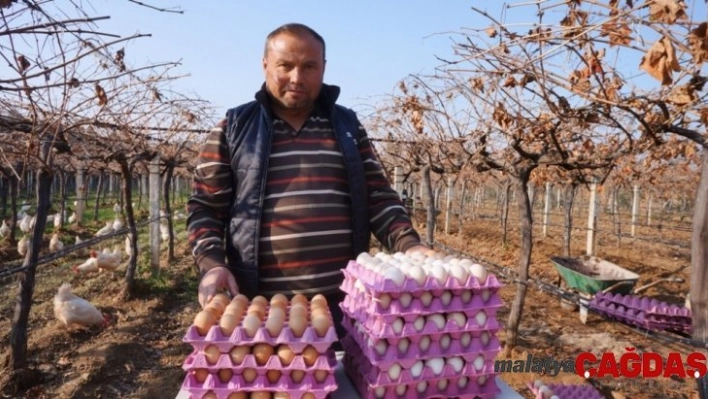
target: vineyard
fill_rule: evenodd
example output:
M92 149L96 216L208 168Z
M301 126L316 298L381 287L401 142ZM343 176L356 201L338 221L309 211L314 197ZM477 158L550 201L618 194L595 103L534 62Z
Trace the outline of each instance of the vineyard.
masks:
M410 75L386 98L361 117L391 182L400 193L423 239L437 250L472 257L501 278L504 307L499 316L504 359L525 359L528 354L569 360L584 351L624 353L627 347L660 354L706 352L708 335L708 147L703 65L708 53L708 24L696 16L697 4L676 0L535 2L509 4L506 10L524 15L524 23L512 23L473 6L470 11L488 23L456 34L454 59L444 59L434 75ZM100 29L100 22L109 16L75 3L0 0L2 58L7 64L0 79L0 257L2 364L0 387L7 398L175 397L185 374L180 365L190 350L181 339L199 307L196 298L198 278L187 243L185 206L197 153L217 117L208 101L175 91L179 62L131 66L126 57L132 41L150 39L145 33L124 37ZM581 317L590 299L569 288L551 262L551 257L594 255L638 274L642 295L692 310L687 331L649 331L593 312ZM707 379L684 378L634 379L590 378L559 374L552 382L591 383L606 397L691 398L708 395ZM88 328L66 327L52 311L52 300L62 283L70 283L75 294L92 302L105 319ZM499 376L521 394L532 397L526 385L540 377L532 372ZM142 13L182 13L129 0L126 4Z

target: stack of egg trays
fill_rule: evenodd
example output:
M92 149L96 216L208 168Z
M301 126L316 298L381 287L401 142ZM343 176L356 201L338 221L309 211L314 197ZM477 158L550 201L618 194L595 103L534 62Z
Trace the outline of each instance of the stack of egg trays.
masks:
M295 337L286 323L278 337L271 337L263 322L253 337L249 337L242 326L236 327L230 336L223 335L218 325L212 326L205 336L200 336L194 325L189 327L183 340L194 348L183 364L183 369L188 372L182 385L182 390L189 392L192 399L200 399L211 390L219 399L226 399L232 392L252 392L256 391L287 392L292 399L298 399L308 392L314 395L316 399L324 399L338 387L334 376L336 366L336 357L330 346L338 340L334 326L330 326L324 337L319 337L312 326L308 325L301 337ZM238 366L232 363L229 353L234 346L252 346L265 343L277 348L281 344L289 345L295 356L289 366L283 366L276 353L262 366L257 365L253 354L248 354ZM320 355L312 366L307 367L301 355L306 346L313 346ZM215 364L209 364L204 355L204 349L210 345L214 345L219 348L221 354ZM207 369L210 373L202 384L196 381L192 372L197 369ZM257 375L256 380L249 382L244 380L242 373L246 368L255 368ZM229 381L222 383L216 374L221 369L231 369L233 374ZM280 370L282 374L277 383L270 383L266 377L268 370ZM290 379L290 373L294 370L303 370L305 375L302 381L296 383ZM328 374L323 382L317 382L314 377L315 370L327 370Z
M677 331L690 333L692 329L692 316L691 311L683 306L673 305L653 299L647 297L606 293L597 293L591 302L590 307L614 319L651 330L664 331Z
M549 388L553 395L555 395L561 399L604 399L604 396L597 391L591 384L581 384L577 385L571 384L548 384L544 386ZM533 387L535 386L529 382L528 386L534 394L536 399L547 399L549 396L544 396L540 388L542 387Z
M343 323L348 335L343 342L358 349L359 357L347 351L345 367L362 394L377 397L383 394L399 397L395 389L405 387L407 394L417 398L446 396L492 398L501 391L492 383L477 384L478 380L490 381L494 379L493 361L501 347L495 336L500 328L496 320L496 313L502 304L497 293L501 285L494 275L490 274L482 285L471 274L463 284L450 275L446 281L440 282L429 276L422 285L407 277L399 287L351 260L344 272L345 278L341 288L347 295L341 306L344 313ZM442 374L435 376L426 367L423 376L412 377L409 368L418 360L439 357L449 358L455 356L462 357L467 364L459 373L446 364ZM459 326L449 319L441 330L429 319L419 332L413 325L413 320L420 316L461 311L468 318L464 326ZM416 385L427 378L435 382L455 376L455 383L461 378L475 377L463 390L451 381L445 393L439 393L436 384L430 384L425 392L417 392ZM382 356L365 343L369 339L375 341L388 340L388 349ZM392 382L386 371L395 362L402 367L401 377ZM406 356L398 353L398 342L404 338L410 339L410 346ZM417 351L417 343L425 336L431 337L430 347L424 352ZM405 307L397 300L405 292L412 294L410 306ZM465 333L470 333L472 338L467 348L462 347L459 337ZM405 321L400 332L395 332L391 322L400 317ZM385 310L378 299L386 293L392 298L390 304ZM482 310L487 317L485 323L479 326L474 316ZM427 306L419 299L424 292L432 293L433 298ZM475 369L472 362L480 355L485 359L481 369ZM444 335L450 336L450 346L444 350L439 343ZM447 305L443 304L440 297L447 290L453 295ZM489 341L485 348L479 338L485 331L488 335ZM461 298L464 291L473 293L466 304ZM356 288L357 279L365 286L365 293ZM355 326L356 322L363 326L362 332ZM482 297L486 290L486 302Z

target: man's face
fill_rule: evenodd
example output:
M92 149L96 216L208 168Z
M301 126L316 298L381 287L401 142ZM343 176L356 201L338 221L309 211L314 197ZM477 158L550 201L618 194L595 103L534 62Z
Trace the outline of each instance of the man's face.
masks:
M275 100L277 107L292 112L309 112L318 97L323 81L325 62L323 58L323 49L321 44L312 36L305 34L297 36L293 34L283 33L270 40L269 49L263 61L263 65L267 90Z

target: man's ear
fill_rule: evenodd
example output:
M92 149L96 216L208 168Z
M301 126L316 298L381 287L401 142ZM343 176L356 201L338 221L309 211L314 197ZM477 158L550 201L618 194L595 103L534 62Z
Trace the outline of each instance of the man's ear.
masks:
M267 66L267 61L266 57L263 57L262 60L262 66L264 73L265 73Z

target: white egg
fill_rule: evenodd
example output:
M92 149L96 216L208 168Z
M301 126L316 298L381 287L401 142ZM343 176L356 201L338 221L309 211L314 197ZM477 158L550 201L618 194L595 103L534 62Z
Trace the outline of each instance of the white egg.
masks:
M442 305L448 306L452 299L452 293L449 291L447 290L443 292L440 297Z
M375 254L374 257L379 259L384 260L387 258L388 254L387 254L383 252L379 252Z
M463 332L460 336L459 340L461 345L464 347L468 347L471 342L471 334L468 332Z
M481 284L485 282L488 274L487 270L482 266L478 264L474 263L476 264L472 264L469 268L469 274L470 274L477 278L480 283Z
M393 254L393 258L399 260L403 260L407 258L407 254L406 256L403 252L397 252Z
M438 265L433 267L431 271L431 276L439 283L437 284L443 285L446 283L448 276L447 271L442 266Z
M398 385L397 387L396 385L395 391L398 396L404 396L407 388L407 385Z
M414 321L413 325L416 331L419 332L423 330L426 321L424 316L418 316Z
M484 366L484 358L482 355L478 355L474 360L473 363L475 370L481 371Z
M379 257L376 257L369 259L369 263L371 266L372 267L380 265L383 262L382 259L378 258Z
M403 308L408 308L410 305L412 301L412 296L411 294L406 292L407 293L400 294L402 295L398 298L399 302Z
M424 264L428 265L432 265L432 264L436 259L432 257L426 257L423 261Z
M368 263L368 262L371 258L370 254L366 252L363 252L359 254L356 259L356 263L363 265L364 263Z
M397 381L399 378L401 374L402 369L400 365L401 364L395 363L389 368L388 373L389 378L393 381Z
M490 336L489 332L485 331L483 331L480 335L480 340L483 346L489 345L488 344L490 340Z
M452 320L459 328L461 328L465 327L467 320L466 316L464 313L460 312L453 312L447 314L447 319L448 321Z
M427 389L428 384L427 383L426 381L422 381L417 384L416 389L418 393L423 394Z
M442 314L432 314L428 316L427 315L427 320L429 320L433 322L438 330L443 330L446 324L445 319Z
M487 320L487 316L485 312L484 311L480 311L476 314L475 318L479 326L484 326Z
M468 268L474 263L472 260L468 259L461 259L459 263L460 265L466 268Z
M467 386L468 382L468 377L464 376L463 376L458 380L457 384L459 388L464 388Z
M489 299L491 295L491 294L490 290L486 289L484 289L481 291L481 295L482 301L486 303Z
M395 267L389 267L384 273L384 280L392 281L397 287L401 287L405 280L405 276L399 268Z
M437 388L439 391L443 391L446 389L447 389L449 381L446 379L440 379L437 384Z
M443 266L445 262L444 262L440 259L435 259L431 264L436 267L441 267Z
M431 341L430 337L426 335L426 336L421 337L420 341L418 342L418 346L420 351L427 351L430 346Z
M401 333L405 323L403 318L399 318L401 317L397 318L393 321L392 326L393 331L397 334L399 334Z
M383 356L388 348L388 345L386 340L379 340L375 345L375 349L377 353L381 356Z
M425 259L425 255L423 253L419 252L415 252L409 256L413 260L421 261L421 260Z
M449 274L458 281L459 284L465 284L467 280L468 276L468 274L464 267L459 264L451 264L449 267Z
M425 284L426 278L427 277L425 271L419 266L415 265L410 268L408 272L408 276L417 282L419 286L423 286Z
M388 294L381 294L381 295L378 299L378 303L380 304L381 308L385 310L389 308L391 301L391 296Z
M407 352L410 345L410 340L407 338L402 338L398 343L397 348L398 346L399 353L402 355L406 353Z
M463 290L460 296L460 297L463 303L467 304L468 303L469 303L472 297L472 291L470 290L465 290L464 292Z
M443 334L440 338L439 343L440 347L445 350L448 349L451 343L451 336L448 334Z
M431 304L433 297L431 292L430 291L426 291L421 294L420 298L419 298L422 304L427 307L428 306Z
M459 258L453 257L453 258L449 260L448 264L452 265L456 265L459 264L460 260Z
M443 257L442 260L445 263L450 263L451 260L455 258L455 256L453 255L447 255Z
M430 358L425 361L425 365L432 370L433 374L437 376L441 374L443 370L444 366L444 359L442 358Z
M410 268L412 267L411 263L407 262L403 262L398 266L401 271L404 275L408 275L409 273Z
M377 398L383 398L385 395L385 388L384 386L380 386L375 389L375 394Z
M422 360L418 360L411 366L410 370L411 376L415 378L419 377L422 373L424 365L423 361Z

